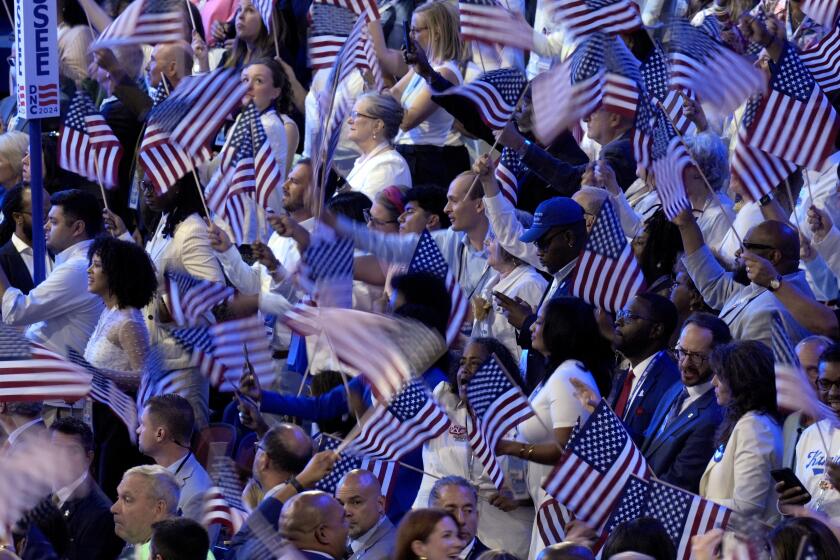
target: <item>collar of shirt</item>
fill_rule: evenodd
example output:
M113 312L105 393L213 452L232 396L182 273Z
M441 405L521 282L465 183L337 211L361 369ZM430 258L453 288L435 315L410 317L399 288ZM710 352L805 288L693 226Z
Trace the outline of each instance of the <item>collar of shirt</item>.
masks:
M482 248L483 249L477 250L473 247L467 234L464 230L459 233L460 238L459 243L465 246L467 249L469 251L476 254L476 256L487 256L487 251L486 247L483 243ZM493 236L492 230L489 227L485 236L485 241Z
M9 445L13 445L20 436L21 433L31 426L43 420L39 417L35 419L25 423L20 426L11 432L8 437L8 441Z
M32 248L28 245L13 232L11 239L13 245L17 251L21 254L32 254Z
M643 380L646 376L649 368L652 363L658 356L661 352L657 352L649 356L634 366L631 367L634 373L634 378L631 385L631 393L628 401L628 405L637 397Z
M463 560L467 558L471 552L475 544L475 537L474 537L467 546L463 548L461 552L459 554L459 558Z
M321 551L317 551L309 549L301 549L300 551L304 553L308 553L317 555L328 559L333 560L332 556L326 553Z
M86 257L89 248L93 241L94 240L84 240L77 243L58 253L55 257L55 264L60 265L72 258L78 256Z
M87 476L87 472L85 472L79 478L69 485L59 489L55 491L55 496L58 498L59 502L58 506L60 507L64 505L64 504L82 483L86 480Z
M358 166L364 165L366 163L371 159L388 149L390 146L390 142L384 141L376 146L376 147L367 154L362 155L357 159L356 164Z
M571 272L577 264L578 259L575 258L555 273L554 277L558 282L562 282Z
M186 453L171 464L165 467L166 469L174 474L176 473L180 466L186 464L188 458L191 452L187 451Z
M707 382L703 383L692 386L687 386L686 388L688 395L688 399L686 400L692 401L702 396L707 392L713 387L712 380Z
M368 544L368 542L376 531L382 524L386 518L385 516L381 516L378 522L371 528L357 539L351 539L349 546L353 551L355 553L365 548Z

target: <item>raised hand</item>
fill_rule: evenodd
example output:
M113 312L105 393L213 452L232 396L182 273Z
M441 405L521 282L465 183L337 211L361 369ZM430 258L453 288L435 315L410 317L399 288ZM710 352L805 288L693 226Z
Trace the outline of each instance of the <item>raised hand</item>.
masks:
M504 314L511 325L518 330L521 329L525 321L533 312L531 306L519 298L513 299L495 290L492 295L497 299L498 304L502 307Z
M744 252L739 256L744 262L746 266L746 273L751 282L759 286L765 287L769 286L770 282L778 276L778 272L770 261L750 252Z
M820 209L813 205L812 204L808 211L807 217L809 226L813 234L813 240L818 243L822 241L832 228L833 224L832 220L828 213L824 210Z
M116 238L128 231L124 222L118 215L106 208L107 209L103 209L103 220L105 228L109 234Z
M208 222L208 235L211 248L218 253L224 253L233 246L232 242L226 232L213 222Z

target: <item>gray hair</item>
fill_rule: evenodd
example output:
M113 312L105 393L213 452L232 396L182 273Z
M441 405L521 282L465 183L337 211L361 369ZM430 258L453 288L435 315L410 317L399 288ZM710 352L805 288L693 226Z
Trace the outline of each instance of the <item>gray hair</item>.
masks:
M443 488L450 486L454 486L467 489L470 493L477 504L478 498L477 490L474 485L462 477L451 475L438 479L435 483L432 488L429 495L428 502L428 507L436 507L440 500Z
M8 163L17 176L21 175L23 167L22 161L27 152L29 140L28 134L20 131L10 131L0 134L0 154Z
M728 182L729 176L728 150L719 136L708 132L704 132L693 136L686 136L684 140L691 155L699 166L701 171L706 177L713 190L717 192Z
M123 480L130 475L135 475L145 478L147 485L147 493L156 501L165 501L167 508L167 513L172 514L176 514L180 495L180 486L177 480L173 474L165 468L158 465L141 465L130 468L123 474Z
M369 104L368 112L370 116L383 121L384 127L384 133L387 140L392 141L399 131L400 125L403 119L404 110L400 103L392 95L384 95L380 93L372 92L360 96L359 100L366 100Z

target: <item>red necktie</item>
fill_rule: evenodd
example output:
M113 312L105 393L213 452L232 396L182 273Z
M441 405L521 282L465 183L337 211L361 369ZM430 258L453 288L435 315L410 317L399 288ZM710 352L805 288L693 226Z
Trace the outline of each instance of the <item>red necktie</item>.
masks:
M624 416L626 407L628 403L633 381L635 376L633 370L629 369L626 376L615 407L615 414L621 418Z

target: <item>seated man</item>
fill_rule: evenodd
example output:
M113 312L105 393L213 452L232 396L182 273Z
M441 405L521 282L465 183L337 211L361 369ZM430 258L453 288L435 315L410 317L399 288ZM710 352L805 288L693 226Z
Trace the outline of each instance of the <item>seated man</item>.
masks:
M350 540L349 546L352 551L351 560L388 560L394 548L396 536L396 529L385 514L385 499L381 493L381 488L378 478L367 470L353 470L346 474L336 487L336 497L344 508Z
M461 552L460 557L465 560L474 560L489 548L476 537L478 526L478 497L475 487L467 480L457 476L449 476L436 481L429 495L429 507L445 509L454 516L459 526L459 538L466 544Z
M316 560L327 558L341 560L345 556L348 531L343 508L337 500L324 492L316 491L308 491L292 497L283 507L278 524L279 533L299 550L305 558Z
M209 541L207 533L200 524L190 519L180 518L158 521L152 525L151 552L150 560L203 560L207 557L209 550Z

